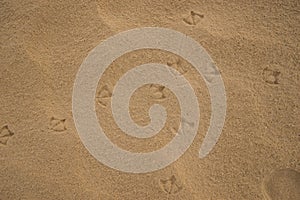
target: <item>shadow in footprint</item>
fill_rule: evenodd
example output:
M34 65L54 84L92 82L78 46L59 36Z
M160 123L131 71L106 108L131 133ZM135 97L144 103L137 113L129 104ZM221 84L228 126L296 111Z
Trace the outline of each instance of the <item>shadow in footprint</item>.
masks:
M169 195L177 194L179 192L184 188L178 183L178 181L174 175L173 174L170 178L166 179L160 179L160 186L164 192L165 192Z
M66 119L60 119L53 117L52 118L51 116L50 121L49 129L56 132L61 132L67 130L66 125L65 126Z
M264 81L270 84L279 84L279 79L281 72L276 70L273 70L268 68L264 68L263 71L263 77Z
M9 128L8 125L3 126L0 130L0 144L5 145L7 145L7 143L11 136L15 135L14 134Z
M101 87L96 98L98 103L104 107L106 107L110 101L111 96L112 98L112 93L110 89L109 89L107 85L106 85L102 87Z
M191 11L189 16L185 18L183 18L183 22L184 22L189 25L193 26L197 24L198 23L200 19L204 18L204 15L202 14L197 13L193 11Z

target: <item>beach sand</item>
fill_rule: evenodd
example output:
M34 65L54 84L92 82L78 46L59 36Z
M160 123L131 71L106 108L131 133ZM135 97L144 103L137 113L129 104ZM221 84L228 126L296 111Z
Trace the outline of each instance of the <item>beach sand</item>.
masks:
M108 1L98 0L58 1L32 0L28 1L2 0L0 4L0 91L0 158L1 162L0 175L0 200L29 199L102 199L106 200L119 199L125 200L138 199L178 199L191 200L209 199L213 200L248 199L299 199L300 145L300 45L300 2L296 0L292 1L209 1L187 0L144 1L136 0ZM154 102L165 106L168 116L165 126L155 137L147 139L138 139L127 135L120 130L114 121L110 104L114 85L125 72L139 65L151 62L166 64L176 69L189 81L198 98L201 115L198 133L192 145L177 161L165 168L154 172L143 174L126 173L110 168L96 160L88 151L79 138L72 116L72 95L75 78L81 64L91 50L106 39L120 32L141 27L164 27L181 32L191 37L205 48L220 71L226 88L227 104L226 119L222 133L216 145L207 157L199 159L199 149L208 128L211 111L209 94L203 79L185 59L171 53L160 50L150 49L133 51L116 59L105 72L99 82L95 102L97 117L107 136L121 148L134 152L149 152L161 148L171 140L178 129L180 109L177 99L171 91L158 85L146 85L135 91L130 102L130 113L134 121L140 125L147 125L150 121L147 110Z

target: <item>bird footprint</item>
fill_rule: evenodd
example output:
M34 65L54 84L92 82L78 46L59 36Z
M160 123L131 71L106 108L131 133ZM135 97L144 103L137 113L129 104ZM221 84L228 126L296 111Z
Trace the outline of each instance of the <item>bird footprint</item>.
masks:
M154 99L163 100L166 98L164 91L165 87L161 85L153 84L151 84L150 87L150 93Z
M105 107L106 106L107 106L110 99L112 95L112 93L106 84L105 86L104 86L100 89L98 93L97 98L98 103Z
M53 117L51 117L50 122L50 128L49 126L50 130L52 130L57 132L61 132L66 130L66 124L65 126L66 119L60 119Z
M8 125L3 126L0 130L0 144L6 145L10 137L14 135L14 133L9 129Z
M185 18L183 18L183 20L186 24L194 26L195 25L200 21L198 20L204 18L204 15L196 13L197 12L191 11L189 16Z
M167 62L167 65L170 67L172 67L179 70L177 71L182 75L183 75L188 72L188 69L183 65L179 59L178 60L174 61L176 60L169 62ZM172 75L175 75L172 71L170 72L174 74Z
M173 174L170 178L166 179L160 179L160 185L163 191L170 195L171 194L176 194L182 190L183 188L178 182L178 181L174 175Z
M265 81L266 82L270 84L279 84L279 77L281 73L280 71L274 70L267 68L266 67L263 71L263 78Z

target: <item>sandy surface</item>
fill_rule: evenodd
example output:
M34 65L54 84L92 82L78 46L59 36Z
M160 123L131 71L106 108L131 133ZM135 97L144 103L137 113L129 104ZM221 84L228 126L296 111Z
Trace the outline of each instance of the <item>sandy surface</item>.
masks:
M280 190L281 199L299 199L300 143L300 72L299 67L300 53L300 1L200 1L192 0L140 1L136 0L112 1L56 1L30 1L0 0L0 7L0 129L0 199L177 199L277 199L270 193ZM182 73L194 88L199 101L201 114L199 130L194 142L185 154L173 164L164 169L152 173L142 174L129 174L114 170L100 163L89 154L79 139L72 117L72 90L76 74L82 62L89 52L103 40L117 33L134 28L146 26L165 27L179 31L195 39L207 50L220 70L225 84L227 96L227 113L225 125L221 137L211 153L204 159L198 159L198 151L209 125L210 109L209 97L204 81L184 59L170 53L158 50L140 50L126 54L114 61L101 79L98 86L98 97L95 101L99 122L104 128L109 138L120 147L135 152L148 152L161 147L171 140L178 127L180 109L175 96L166 88L155 85L146 85L135 92L131 99L130 108L133 120L140 125L149 124L148 109L152 103L161 103L169 113L166 125L160 134L148 140L142 140L130 137L120 131L112 117L110 105L111 92L117 80L128 70L143 63L154 62L168 64ZM288 172L279 170L289 168ZM289 196L292 191L295 196Z

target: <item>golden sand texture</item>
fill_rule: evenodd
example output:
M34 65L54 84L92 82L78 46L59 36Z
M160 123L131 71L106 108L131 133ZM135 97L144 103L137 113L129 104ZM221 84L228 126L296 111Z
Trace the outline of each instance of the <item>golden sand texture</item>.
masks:
M10 0L1 0L0 5L0 132L0 158L1 162L0 175L0 200L29 199L102 199L107 200L118 199L122 200L141 199L178 199L189 200L210 199L214 200L279 198L289 199L281 189L285 191L299 188L295 179L277 170L289 168L299 173L300 169L300 125L299 121L300 111L300 62L300 2L296 0L284 1L231 1L167 0L163 1L151 0L130 0L115 1L93 0L55 0L51 1L39 0L22 1ZM156 136L148 140L132 138L121 132L114 122L111 114L110 101L114 85L120 76L137 65L152 62L167 64L181 72L193 87L198 98L201 113L199 130L194 142L185 154L171 165L161 170L145 174L129 174L112 169L102 164L92 157L79 139L72 117L72 91L76 74L81 64L90 51L102 41L120 32L135 28L147 26L170 28L192 37L206 49L220 70L226 90L227 100L227 114L224 128L217 144L209 155L203 159L199 159L198 151L209 125L210 109L210 100L204 81L191 65L182 58L164 51L147 49L128 53L115 60L99 82L95 104L99 122L104 128L108 137L117 145L127 150L135 152L148 152L159 148L171 140L177 128L179 109L177 100L171 91L158 85L146 85L135 92L130 103L131 116L136 123L142 125L149 123L148 110L151 103L159 103L167 108L168 116L165 128ZM274 198L272 192L278 194Z
M277 200L284 199L295 200L300 199L300 173L294 170L290 169L279 169L281 170L276 170L269 175L265 177L265 178L262 184L263 193L265 198L271 200L275 199Z

